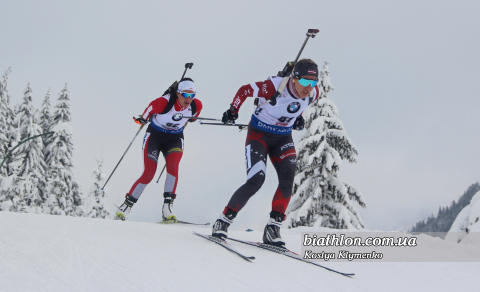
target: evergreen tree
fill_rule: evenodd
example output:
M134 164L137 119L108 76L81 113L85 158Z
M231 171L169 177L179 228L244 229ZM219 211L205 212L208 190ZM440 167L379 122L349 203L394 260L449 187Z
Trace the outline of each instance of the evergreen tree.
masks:
M334 89L329 78L328 64L326 61L319 78L320 97L304 112L306 132L297 144L298 153L296 174L294 181L294 192L291 203L288 208L286 221L289 228L301 226L326 227L338 229L345 229L354 228L359 229L364 227L353 203L357 202L360 206L365 207L359 191L353 186L338 179L337 174L342 160L346 160L351 163L356 162L355 158L358 153L344 129L342 122L337 118L338 110L335 105L328 97L329 92Z
M17 111L15 124L18 126L20 141L27 140L20 144L13 154L19 163L18 169L16 171L17 179L15 182L14 192L19 195L19 204L16 211L21 212L40 212L42 204L45 199L42 192L46 185L45 176L46 165L44 160L43 149L43 145L41 137L28 140L30 138L42 134L42 128L37 123L34 106L32 100L32 91L29 83L24 93L23 101Z
M41 110L39 114L39 123L42 128L43 133L47 133L51 131L52 123L52 119L50 99L50 90L49 88L43 100ZM51 134L46 136L42 136L42 140L43 146L42 151L45 158L47 155L48 143L52 141ZM41 190L45 200L48 198L50 188L48 184ZM45 181L48 181L48 166L47 171L45 177Z
M3 160L8 152L8 150L16 144L16 132L14 126L14 112L10 105L10 95L8 91L8 76L11 72L11 69L9 68L2 77L0 81L0 144L0 158ZM5 177L12 173L9 168L9 163L11 159L7 159L0 170L0 177Z
M5 157L8 151L8 145L7 132L8 126L6 114L7 110L7 93L8 95L7 86L7 78L9 71L7 71L0 81L0 164ZM3 165L0 169L0 180L8 175Z
M43 133L45 133L49 132L52 125L51 105L50 102L50 89L49 89L44 99L39 117L41 128L42 126ZM44 145L47 139L45 137L44 140Z
M85 204L86 208L86 216L93 218L101 218L105 219L110 217L110 213L107 202L105 201L106 196L106 191L101 189L104 182L105 178L102 167L103 167L103 160L96 159L97 165L98 166L97 170L93 172L94 182L90 190L90 192Z
M56 133L45 140L47 141L46 156L46 162L49 167L48 191L49 195L46 204L44 212L57 215L83 216L85 212L83 208L82 195L78 185L73 176L73 163L72 158L73 152L72 129L70 124L71 120L69 92L66 83L64 88L59 95L52 119L51 130Z
M0 146L1 148L2 162L9 150L16 146L17 142L17 130L14 124L14 118L15 116L14 111L10 105L10 95L8 91L8 76L11 72L10 67L1 78L0 83L0 118L1 130L5 137ZM14 156L10 156L4 163L0 170L0 211L16 211L16 207L18 204L18 196L12 191L15 187L17 180L16 174L10 163L12 162Z

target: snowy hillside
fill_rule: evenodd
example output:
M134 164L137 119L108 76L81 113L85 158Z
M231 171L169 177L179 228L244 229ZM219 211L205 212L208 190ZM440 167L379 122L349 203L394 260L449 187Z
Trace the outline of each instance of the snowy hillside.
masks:
M480 191L478 191L473 197L469 205L468 205L459 213L447 235L444 239L449 241L474 244L480 246Z
M257 258L251 263L244 260L215 244L193 235L192 231L208 234L211 228L202 226L168 225L46 215L0 212L0 291L243 291L423 291L471 291L478 288L478 279L480 275L480 263L345 263L333 262L321 263L326 266L346 272L355 272L356 276L348 278L305 263L263 250L238 243L232 243L239 251ZM298 253L301 249L300 230L282 230L288 247ZM258 241L261 237L261 231L248 232L231 229L231 236ZM432 238L432 244L445 248L445 252L461 251L463 246Z

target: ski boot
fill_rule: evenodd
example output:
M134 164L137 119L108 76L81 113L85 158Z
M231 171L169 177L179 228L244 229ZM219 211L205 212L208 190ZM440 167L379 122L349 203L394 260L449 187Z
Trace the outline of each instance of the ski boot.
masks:
M177 195L170 193L172 192L165 192L164 195L164 202L162 210L162 217L163 219L162 223L175 223L177 222L177 218L173 210L173 202L176 196Z
M126 217L135 203L137 202L137 199L134 198L127 194L124 203L121 204L118 208L115 214L114 219L115 220L120 220L125 221Z
M280 232L280 228L285 217L285 215L280 213L276 211L272 211L270 214L270 218L266 226L265 227L263 237L263 242L266 244L272 245L280 247L285 248L285 242L281 237Z
M228 236L228 228L233 222L233 221L237 214L237 212L235 212L231 209L230 208L226 208L226 212L221 214L219 218L217 219L212 228L212 236L219 238L223 240L227 238Z

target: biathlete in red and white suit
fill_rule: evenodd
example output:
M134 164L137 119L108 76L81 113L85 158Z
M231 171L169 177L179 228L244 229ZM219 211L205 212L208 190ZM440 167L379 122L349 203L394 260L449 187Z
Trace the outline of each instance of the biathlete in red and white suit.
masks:
M125 220L125 216L129 213L131 208L137 201L147 185L151 182L155 174L160 153L165 157L167 176L164 189L164 203L162 211L162 216L164 220L176 221L176 217L173 211L173 202L176 197L176 189L178 181L178 174L179 164L183 154L184 146L184 136L183 131L186 125L187 121L194 122L184 117L198 117L202 109L202 104L199 100L194 98L196 93L194 82L189 78L183 78L176 87L172 88L169 93L156 99L150 103L141 116L135 120L139 123L146 124L151 118L151 122L147 129L143 140L142 149L144 168L143 172L127 193L125 201L119 208L116 214L115 219ZM175 101L170 99L175 97Z
M222 119L224 123L232 122L237 118L240 107L247 97L259 97L258 106L252 115L248 130L245 146L247 181L234 193L223 212L213 226L212 235L222 238L227 237L228 226L232 223L238 212L245 206L247 202L261 187L265 180L267 160L268 155L277 173L279 183L273 198L269 221L264 230L263 241L268 244L281 246L285 244L280 235L280 229L292 193L293 183L296 167L296 153L291 133L292 129L303 129L304 121L301 115L308 105L318 98L319 92L316 86L318 79L318 67L311 59L303 59L295 64L293 71L293 77L289 77L288 83L277 98L270 100L280 86L284 78L280 77L270 77L265 81L252 83L241 87L233 100L230 109L225 112Z

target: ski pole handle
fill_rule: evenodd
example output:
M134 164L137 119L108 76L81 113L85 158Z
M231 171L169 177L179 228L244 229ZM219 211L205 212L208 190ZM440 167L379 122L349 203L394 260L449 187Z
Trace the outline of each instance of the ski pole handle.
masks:
M185 65L185 69L182 76L180 80L184 78L185 75L187 70L192 68L193 67L193 63L186 63Z
M307 32L307 36L311 36L313 39L319 31L318 29L309 29Z
M318 29L309 29L307 32L306 36L307 36L294 62L294 65L297 62L307 42L310 37L314 38L319 31Z

